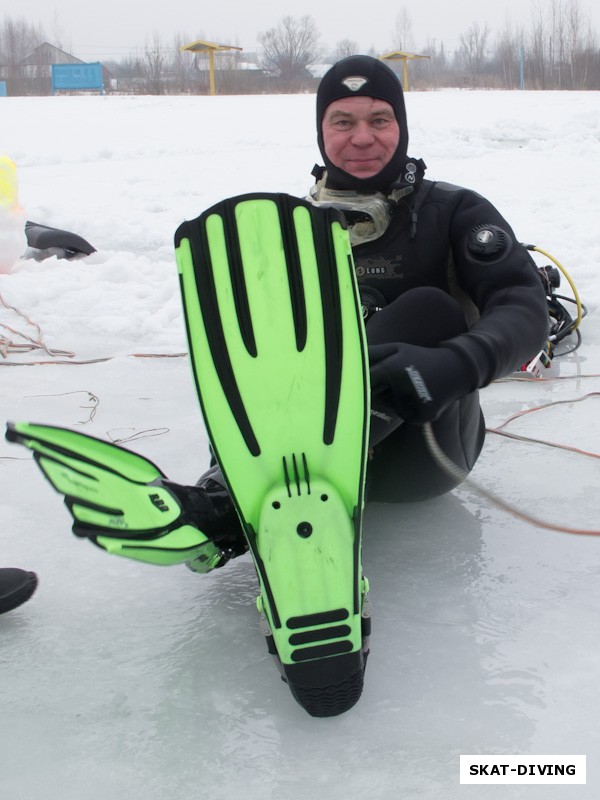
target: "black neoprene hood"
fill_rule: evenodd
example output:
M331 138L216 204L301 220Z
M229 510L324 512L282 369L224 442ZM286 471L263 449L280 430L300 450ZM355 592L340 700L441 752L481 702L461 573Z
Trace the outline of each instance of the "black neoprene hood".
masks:
M328 186L339 189L349 189L366 192L379 191L389 186L397 177L406 158L408 145L408 132L403 92L399 79L391 69L381 61L369 56L359 55L345 58L334 65L325 75L321 81L317 92L317 128L319 149L324 160L328 175ZM323 138L322 123L325 110L333 101L354 96L364 96L384 100L392 106L400 131L399 143L395 152L388 164L376 175L365 179L357 178L332 164L325 151Z

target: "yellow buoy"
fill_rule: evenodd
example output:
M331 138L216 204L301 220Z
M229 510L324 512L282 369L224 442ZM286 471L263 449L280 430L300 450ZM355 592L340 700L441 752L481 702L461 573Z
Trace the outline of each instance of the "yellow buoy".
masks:
M6 155L0 155L0 207L11 210L21 210L18 198L18 184L16 166L14 162Z
M0 273L7 273L12 271L26 247L26 239L24 229L24 211L19 202L16 164L7 156L0 153Z

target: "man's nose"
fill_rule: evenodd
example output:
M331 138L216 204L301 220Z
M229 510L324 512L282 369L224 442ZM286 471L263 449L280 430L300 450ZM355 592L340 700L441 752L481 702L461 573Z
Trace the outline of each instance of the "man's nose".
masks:
M352 138L352 143L358 146L365 146L371 144L374 140L373 131L367 121L359 121L354 128Z

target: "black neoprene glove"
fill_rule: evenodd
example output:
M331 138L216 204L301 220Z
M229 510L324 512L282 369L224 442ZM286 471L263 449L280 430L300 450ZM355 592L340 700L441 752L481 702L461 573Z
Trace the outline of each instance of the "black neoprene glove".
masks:
M425 347L402 343L387 343L369 346L371 389L374 394L385 393L391 399L393 406L405 421L418 424L436 420L451 403L475 389L475 379L465 362L451 349L444 347Z

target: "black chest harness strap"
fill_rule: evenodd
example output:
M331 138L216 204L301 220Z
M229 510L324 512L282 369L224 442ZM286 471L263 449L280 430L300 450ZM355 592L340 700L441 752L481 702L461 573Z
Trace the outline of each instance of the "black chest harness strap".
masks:
M422 205L429 195L432 188L436 185L436 181L423 180L418 187L416 191L413 195L412 201L409 206L410 226L410 239L412 240L416 238L417 233L418 213Z

